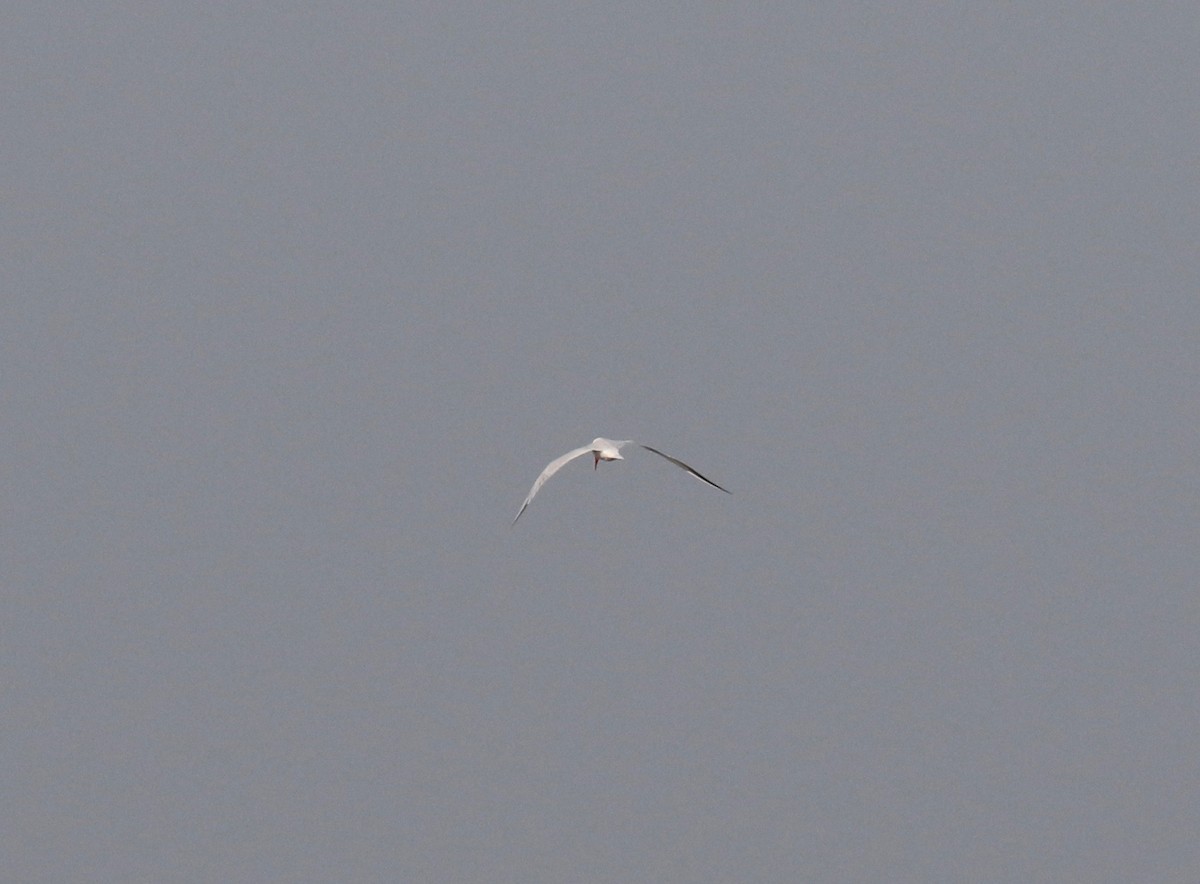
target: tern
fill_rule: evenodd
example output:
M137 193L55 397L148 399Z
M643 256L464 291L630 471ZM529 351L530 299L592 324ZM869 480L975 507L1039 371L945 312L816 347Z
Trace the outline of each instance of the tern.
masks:
M617 441L600 437L595 439L588 445L572 450L550 462L536 479L528 495L513 521L513 526L531 502L544 483L568 462L578 457L591 453L594 459L594 471L598 466L599 462L623 460L620 450L623 446L634 444L663 458L681 468L698 479L726 493L732 493L707 478L685 463L650 446L628 440Z

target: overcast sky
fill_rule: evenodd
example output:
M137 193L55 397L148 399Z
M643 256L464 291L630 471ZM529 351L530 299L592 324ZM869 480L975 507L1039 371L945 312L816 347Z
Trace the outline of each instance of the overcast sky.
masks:
M558 3L13 4L0 13L0 186L0 479L3 483L0 734L4 876L13 881L831 882L972 881L1195 882L1200 866L1200 29L1191 3ZM642 450L613 465L575 460L546 485L516 527L509 524L543 465L598 435L639 440L681 458L734 493L725 496Z

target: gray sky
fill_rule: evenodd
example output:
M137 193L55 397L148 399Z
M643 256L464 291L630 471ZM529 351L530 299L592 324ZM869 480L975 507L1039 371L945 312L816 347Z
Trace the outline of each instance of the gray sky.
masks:
M5 870L13 881L1195 881L1200 864L1200 255L1200 31L1192 4L533 4L14 5L1 15L4 104L0 284L4 597L0 651ZM509 523L544 463L597 435L639 439L684 459L734 493L724 496L643 451L595 471L581 459L550 481L516 527Z

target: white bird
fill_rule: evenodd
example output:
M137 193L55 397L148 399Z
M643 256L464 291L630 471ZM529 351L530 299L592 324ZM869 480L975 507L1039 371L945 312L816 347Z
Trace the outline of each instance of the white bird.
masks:
M568 462L589 452L593 454L595 470L600 461L614 461L624 459L619 450L625 445L634 444L661 457L683 469L693 476L714 487L727 493L731 492L707 478L685 463L654 448L627 440L619 441L598 437L588 445L572 450L550 462L536 479L528 495L513 521L514 525L531 502L544 483Z

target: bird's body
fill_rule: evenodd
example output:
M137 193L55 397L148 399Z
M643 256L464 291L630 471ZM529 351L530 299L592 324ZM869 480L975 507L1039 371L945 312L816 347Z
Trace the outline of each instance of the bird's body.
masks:
M529 505L544 483L569 461L589 453L593 454L595 470L601 461L609 462L624 459L620 451L623 446L634 444L663 458L683 469L693 476L718 489L730 493L726 489L708 479L683 462L651 447L628 440L612 440L601 437L597 437L588 445L572 450L550 462L536 479L528 495L513 521L513 525Z

